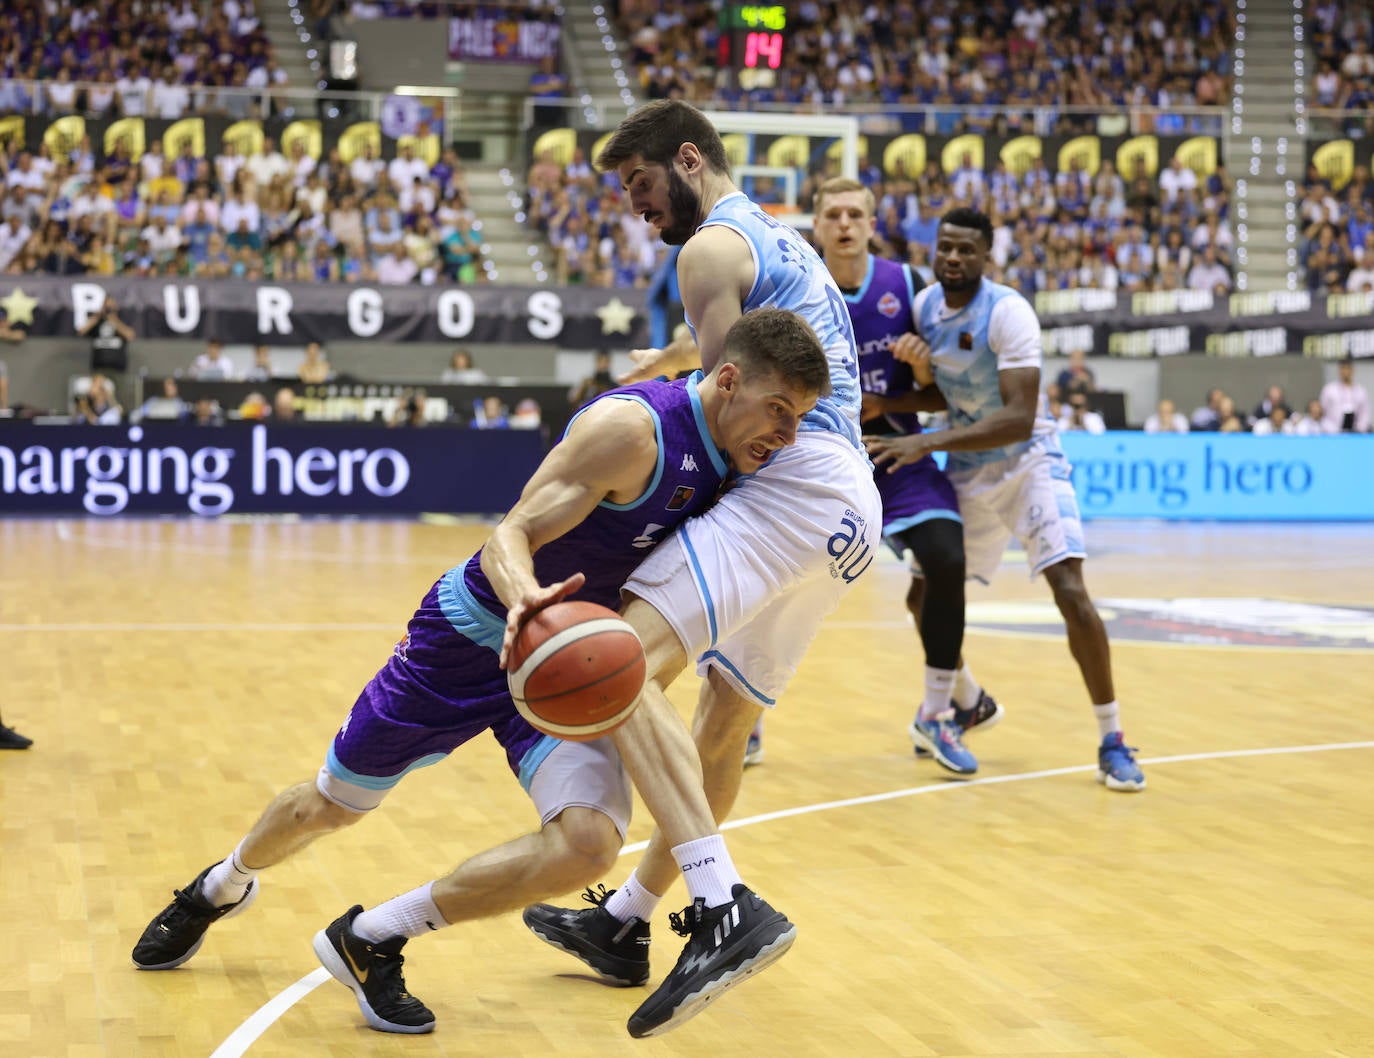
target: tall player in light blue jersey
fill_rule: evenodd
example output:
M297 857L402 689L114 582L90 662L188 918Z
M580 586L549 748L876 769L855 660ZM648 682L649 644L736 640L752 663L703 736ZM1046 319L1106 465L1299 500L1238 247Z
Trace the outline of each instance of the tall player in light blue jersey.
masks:
M1106 631L1086 588L1081 567L1086 554L1081 519L1057 429L1049 415L1040 413L1041 329L1034 310L1018 292L982 277L992 242L992 225L985 213L959 207L941 217L933 259L937 284L918 293L913 305L918 335L904 337L896 346L897 356L916 365L916 380L929 388L913 400L910 409L948 407L950 429L901 437L870 437L866 444L876 463L892 472L940 450L950 452L946 470L957 491L964 523L968 575L987 581L997 569L1010 536L1016 535L1025 548L1033 576L1043 572L1066 624L1070 649L1083 675L1099 725L1098 780L1112 790L1135 791L1145 788L1145 778L1122 736Z
M705 790L718 820L725 819L738 793L748 737L763 709L774 707L822 622L871 562L880 541L882 507L859 435L860 394L857 355L847 304L818 255L798 231L768 215L734 185L722 139L706 116L686 103L664 100L639 108L617 128L597 159L599 169L616 171L635 211L656 227L666 243L683 246L677 263L681 298L694 338L635 354L637 380L714 364L721 355L723 334L744 314L765 307L788 309L802 316L816 332L827 354L832 389L802 421L795 446L775 454L758 472L741 477L709 512L687 523L653 553L627 581L625 590L648 601L670 624L705 678L693 728L704 770ZM659 900L680 873L658 835L627 882L596 906L578 912L539 904L527 910L525 919L537 935L593 965L607 957L642 962L647 977L648 922Z

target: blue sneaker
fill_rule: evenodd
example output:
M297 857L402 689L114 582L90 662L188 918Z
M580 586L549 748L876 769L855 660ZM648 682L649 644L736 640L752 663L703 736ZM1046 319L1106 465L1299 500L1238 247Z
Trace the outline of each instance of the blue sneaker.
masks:
M762 744L763 726L761 718L755 726L748 739L746 751L743 761L743 768L748 768L762 763L764 755Z
M941 766L957 774L968 775L975 773L978 767L977 760L962 744L960 729L951 712L942 715L934 720L924 721L918 715L909 727L908 732L918 751L923 749L930 753Z
M1129 792L1142 791L1146 785L1146 780L1133 755L1135 749L1126 745L1122 732L1115 732L1105 737L1099 748L1097 781L1106 785L1108 789Z

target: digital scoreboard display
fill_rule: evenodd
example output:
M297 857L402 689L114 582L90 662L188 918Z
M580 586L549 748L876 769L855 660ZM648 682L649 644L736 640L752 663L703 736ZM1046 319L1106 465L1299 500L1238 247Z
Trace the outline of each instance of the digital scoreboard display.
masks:
M742 87L771 86L787 56L787 11L784 5L725 3L720 12L720 66L734 70Z

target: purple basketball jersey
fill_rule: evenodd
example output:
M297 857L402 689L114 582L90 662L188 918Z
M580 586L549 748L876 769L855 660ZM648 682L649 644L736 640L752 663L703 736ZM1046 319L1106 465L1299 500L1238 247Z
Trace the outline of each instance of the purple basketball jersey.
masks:
M912 390L914 382L911 366L896 360L890 348L901 335L916 331L912 305L916 291L921 288L921 280L904 264L870 255L868 272L858 291L845 293L858 347L862 390L883 396L898 395ZM928 456L889 474L886 466L878 468L874 476L883 502L885 535L891 536L932 517L958 517L957 496L933 457ZM922 427L915 413L893 413L863 424L866 433L920 434Z

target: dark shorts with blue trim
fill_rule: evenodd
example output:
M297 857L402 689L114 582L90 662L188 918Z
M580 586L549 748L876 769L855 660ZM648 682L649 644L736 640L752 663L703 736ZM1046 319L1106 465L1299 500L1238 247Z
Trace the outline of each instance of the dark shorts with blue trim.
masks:
M890 537L931 518L960 519L958 498L954 487L932 457L927 456L915 463L903 466L888 474L886 465L876 468L875 479L883 505L883 534Z

